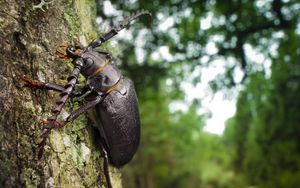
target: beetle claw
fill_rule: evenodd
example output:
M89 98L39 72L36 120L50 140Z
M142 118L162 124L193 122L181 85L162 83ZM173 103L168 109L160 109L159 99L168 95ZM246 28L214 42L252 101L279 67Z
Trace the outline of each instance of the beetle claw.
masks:
M44 87L44 83L39 81L40 80L35 80L29 79L26 75L22 75L20 79L24 82L24 87L37 88L35 89L42 88Z
M56 48L56 52L55 53L58 57L62 59L66 59L70 58L66 53L66 51L68 47L67 45L62 44L60 45Z
M45 120L42 120L42 125L43 123L44 128L49 129L62 128L66 123L66 121L62 121L58 122L59 121L52 121L47 119L43 119Z
M53 121L50 121L46 119L43 119L41 123L43 124L44 128L48 129L52 129L53 127Z

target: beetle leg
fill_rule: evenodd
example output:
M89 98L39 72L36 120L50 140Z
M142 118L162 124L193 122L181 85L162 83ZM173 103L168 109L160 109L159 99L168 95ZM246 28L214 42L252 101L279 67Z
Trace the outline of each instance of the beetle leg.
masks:
M89 109L95 106L100 102L101 102L101 101L103 97L98 95L99 96L96 96L93 100L87 101L84 105L80 107L76 110L71 113L67 118L66 121L68 122L72 122L80 115L85 112Z
M104 148L102 144L101 143L101 147L102 153L104 157L103 165L104 169L104 173L106 180L106 181L108 188L112 188L112 187L109 174L108 165L108 157L106 149Z
M85 85L85 86L77 90L76 88L76 91L73 90L70 95L71 98L78 97L80 97L84 95L89 91L90 91L90 90L89 86Z
M44 120L41 122L44 124L45 128L50 128L48 129L56 128L60 128L64 127L67 123L72 122L79 116L83 113L87 111L89 109L93 107L99 103L99 101L100 103L102 98L101 96L97 96L92 100L87 102L82 106L80 107L76 110L71 113L66 119L67 120L61 121L51 121L50 119Z
M24 83L24 87L27 87L35 89L40 89L53 90L58 92L62 92L64 89L64 87L60 85L53 83L45 83L38 80L34 80L30 79L26 76L25 75L21 77L21 79Z
M37 151L38 149L38 154L37 156L39 161L42 157L44 152L44 147L46 143L46 141L48 137L51 132L51 129L49 129L44 132L42 137L43 137L42 141L38 144Z
M40 89L51 90L59 92L63 92L65 90L64 86L53 83L47 83L41 82L43 81L29 79L28 77L24 75L24 76L21 77L21 80L24 81L24 87L28 87L34 89ZM85 86L77 91L75 91L73 90L70 95L71 98L80 97L85 94L85 93L89 91L89 87L87 86Z
M44 151L44 147L46 143L47 138L48 138L50 133L53 128L61 128L67 124L68 123L73 121L80 115L96 105L100 102L101 102L102 97L100 96L96 96L94 99L94 100L89 101L75 111L74 111L69 115L65 121L56 121L49 118L47 120L43 120L42 122L47 130L44 132L42 141L39 143L38 148L38 159L41 159L42 156ZM107 188L112 188L110 182L109 178L107 181L109 182L108 185L109 187ZM106 153L106 155L107 164L108 162L107 155L107 151ZM108 164L107 165L106 169L109 169L108 168ZM108 170L107 170L107 174L108 174Z
M67 123L72 122L80 115L96 105L102 100L102 96L101 96L97 95L99 96L94 97L94 99L87 102L82 106L78 108L78 109L74 111L67 117L65 121L56 121L49 118L46 120L41 121L47 130L44 132L42 141L38 144L38 159L42 159L41 158L44 152L44 147L46 143L47 138L49 137L50 133L53 128L61 128L67 124ZM108 188L112 188L108 172L108 159L106 150L102 147L103 149L102 148L104 155L105 158L104 163L104 171L106 179L108 186Z

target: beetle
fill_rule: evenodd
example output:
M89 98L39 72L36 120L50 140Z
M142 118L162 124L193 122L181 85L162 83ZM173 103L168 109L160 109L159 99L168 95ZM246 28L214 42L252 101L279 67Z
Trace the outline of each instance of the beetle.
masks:
M88 46L84 46L78 42L74 45L61 45L59 50L55 52L61 58L70 58L74 68L72 73L67 79L68 83L64 86L53 83L45 83L38 80L32 80L25 76L20 77L24 82L24 86L35 89L41 89L52 90L60 92L60 97L52 111L52 116L42 121L46 130L43 134L42 140L38 146L38 160L42 157L46 141L50 134L52 129L60 128L73 121L80 115L88 110L92 110L94 124L98 127L100 134L99 141L101 145L101 151L104 157L104 172L108 187L112 187L108 172L108 161L116 167L120 167L128 163L133 157L137 150L140 139L140 121L137 98L133 83L131 80L123 76L118 68L112 64L112 58L109 52L99 51L96 48L116 35L121 30L125 28L132 21L139 17L144 15L148 16L152 19L151 13L147 11L143 10L133 15L126 18L115 27L112 28L98 39L93 40ZM63 108L66 102L70 96L77 97L84 96L84 104L74 111L63 121L58 121L57 119ZM74 92L74 88L80 73L86 78L86 85L80 91Z

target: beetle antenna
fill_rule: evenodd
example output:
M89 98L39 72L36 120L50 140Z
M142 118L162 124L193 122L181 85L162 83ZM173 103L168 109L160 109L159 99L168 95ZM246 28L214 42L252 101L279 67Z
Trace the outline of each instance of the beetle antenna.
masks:
M55 108L52 111L52 116L48 118L42 122L47 129L43 134L43 138L41 142L38 145L38 158L39 160L42 156L44 151L44 147L46 143L47 138L49 137L50 133L53 128L57 127L57 123L56 121L63 108L76 83L81 69L83 65L83 63L79 60L78 59L74 61L74 65L75 65L74 69L71 75L67 78L68 82L64 87L64 89L61 93L60 96L61 96L60 100L57 101L56 104Z
M152 23L152 15L149 11L145 10L140 10L142 11L137 11L136 13L131 16L129 16L127 17L116 26L110 29L107 33L103 35L98 39L93 40L89 45L90 46L93 48L95 48L99 46L103 43L105 42L114 36L118 34L119 30L120 31L130 24L130 22L131 22L141 16L146 15L150 17L150 23Z

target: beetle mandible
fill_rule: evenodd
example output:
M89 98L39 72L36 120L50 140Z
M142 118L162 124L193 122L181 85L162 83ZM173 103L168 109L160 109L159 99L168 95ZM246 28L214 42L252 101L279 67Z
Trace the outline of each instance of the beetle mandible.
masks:
M100 134L99 140L101 144L102 152L104 156L104 172L108 186L112 188L108 172L108 160L116 167L120 167L130 161L136 152L140 141L140 121L137 98L133 84L131 80L122 76L121 71L111 63L112 59L110 53L97 50L96 48L117 34L121 30L125 28L130 22L139 17L145 15L152 17L148 11L142 10L133 15L126 18L117 26L112 28L98 39L93 40L89 45L85 47L78 42L74 45L66 46L61 44L60 48L64 50L63 52L58 50L57 53L61 58L71 58L74 66L73 72L67 79L68 83L64 86L52 83L45 83L38 80L32 80L24 76L20 78L24 81L24 86L36 89L40 89L53 90L59 92L61 97L56 103L55 107L52 111L52 116L43 121L46 130L43 134L43 138L38 147L38 159L42 157L46 141L52 129L56 128L60 128L73 121L80 115L92 108L95 115L93 119L99 130ZM85 103L76 110L72 112L64 121L58 121L57 119L70 95L78 97L84 95ZM79 74L82 74L86 79L86 84L80 91L75 93L73 90L76 84Z

